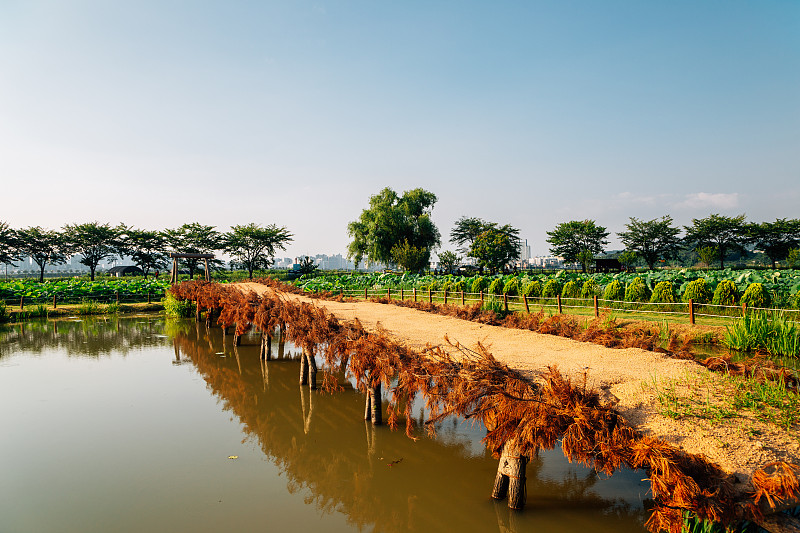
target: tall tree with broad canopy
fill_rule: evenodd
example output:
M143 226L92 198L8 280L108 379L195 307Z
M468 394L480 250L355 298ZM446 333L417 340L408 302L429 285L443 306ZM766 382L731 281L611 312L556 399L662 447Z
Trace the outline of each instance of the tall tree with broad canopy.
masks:
M69 247L62 233L56 231L43 229L39 226L24 228L17 231L18 243L18 249L22 255L31 257L40 269L40 276L39 281L43 283L45 268L48 264L61 264L65 263L70 253Z
M245 225L238 225L232 226L231 231L224 235L224 251L241 263L248 272L248 276L252 280L254 270L266 268L272 264L276 250L285 250L287 244L293 241L293 236L286 227L279 227L274 224L263 227L253 223Z
M717 247L720 268L724 268L724 259L730 251L738 251L746 254L745 244L748 238L745 226L745 214L734 217L730 217L717 214L713 214L705 218L692 220L692 225L684 227L686 233L684 241L695 250L709 246Z
M438 260L439 266L443 271L448 273L452 273L459 264L460 258L458 255L451 251L445 251L438 254Z
M158 270L166 267L167 263L166 247L167 248L166 240L163 234L157 231L152 231L123 227L120 227L121 235L118 246L118 255L123 256L129 256L132 260L144 273L145 280L151 270Z
M396 192L387 187L369 199L369 208L363 210L358 220L348 224L348 235L353 238L348 247L348 257L352 259L357 266L365 258L369 261L392 264L396 262L391 250L398 245L403 246L406 241L409 246L423 250L420 262L429 263L431 253L440 243L440 233L430 218L431 211L438 198L435 194L420 188L405 192L399 197Z
M459 250L463 253L467 254L478 235L493 226L489 223L480 218L463 216L456 221L454 226L450 233L450 242L460 247Z
M406 239L404 241L393 246L392 251L393 260L401 267L405 270L409 272L419 273L426 269L429 265L430 253L427 248L419 248L410 244Z
M634 252L646 262L650 270L654 269L656 262L660 259L668 259L676 257L681 247L681 241L678 236L680 229L673 226L672 216L666 215L658 219L643 221L630 216L630 222L626 224L627 231L617 233L627 250Z
M218 250L222 250L224 246L224 240L222 234L216 230L214 226L208 226L195 222L185 224L178 228L165 230L163 234L167 242L169 251L176 253L199 254L210 254ZM189 268L190 279L193 279L194 272L198 270L199 258L186 258L181 260ZM208 263L220 265L221 261L214 259Z
M777 262L786 258L790 250L797 247L800 242L800 219L776 219L775 222L766 222L749 224L746 228L748 239L754 246L756 250L763 251L770 259L774 270Z
M562 257L565 262L581 262L583 272L587 271L588 263L586 259L603 252L603 248L609 242L605 239L609 233L606 228L598 225L592 219L582 221L571 221L558 224L554 230L547 232L548 237L546 241L551 244L550 251L554 256Z
M6 222L0 220L0 265L5 264L9 264L14 265L14 262L20 260L19 245L17 234Z
M509 263L519 257L519 241L516 237L517 230L508 225L498 228L493 226L481 232L475 239L470 248L468 255L477 259L479 267L488 268L491 273L495 273Z
M119 244L120 229L111 226L107 223L101 224L96 221L82 224L68 224L63 227L63 231L70 253L81 255L80 263L88 267L90 271L90 279L94 282L96 269L100 261L116 257Z

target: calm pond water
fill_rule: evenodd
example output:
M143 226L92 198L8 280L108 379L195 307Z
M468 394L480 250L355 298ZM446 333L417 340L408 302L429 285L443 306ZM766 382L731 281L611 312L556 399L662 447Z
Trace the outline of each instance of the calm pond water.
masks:
M435 440L423 436L416 441L385 427L374 428L363 421L364 397L351 389L332 395L298 386L299 363L287 344L282 357L264 364L258 360L257 337L246 337L238 349L223 344L219 329L152 316L142 317L29 322L0 330L0 532L281 531L410 531L509 532L644 531L643 500L650 494L642 472L621 472L610 478L566 461L558 450L543 453L528 466L527 509L518 513L489 498L497 465L480 443L484 429L453 419L443 424Z

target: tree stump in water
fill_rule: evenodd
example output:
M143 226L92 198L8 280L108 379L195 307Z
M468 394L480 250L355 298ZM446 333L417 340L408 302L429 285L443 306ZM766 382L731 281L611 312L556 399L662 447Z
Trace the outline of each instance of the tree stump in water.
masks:
M305 353L302 353L300 358L301 360L300 374L299 385L307 385L308 383L309 370L308 361Z
M519 450L516 441L512 440L504 444L502 453L500 458L492 495L494 499L502 500L508 495L508 508L522 510L525 506L526 492L525 488L527 457L519 454Z
M272 340L271 336L267 333L262 333L261 339L260 354L260 360L270 361L272 359L271 348L271 344Z
M367 392L365 408L365 420L371 420L373 425L382 425L382 411L381 388L379 383L377 386L368 388Z
M311 390L316 390L316 382L317 368L313 352L310 348L303 348L303 356L306 362L308 377L308 385Z

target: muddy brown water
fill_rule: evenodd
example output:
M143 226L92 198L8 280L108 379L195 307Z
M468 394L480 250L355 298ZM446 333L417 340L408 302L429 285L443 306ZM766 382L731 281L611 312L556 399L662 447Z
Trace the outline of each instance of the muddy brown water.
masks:
M415 441L385 427L373 427L363 421L364 397L342 379L347 391L330 395L298 386L299 362L291 345L272 347L283 356L264 364L258 359L257 337L245 337L243 345L234 350L229 335L225 346L219 329L150 316L142 317L27 322L0 330L0 523L3 532L248 531L414 531L505 532L643 531L649 487L642 472L622 471L609 478L581 465L567 463L559 449L544 452L528 466L527 509L518 513L489 498L497 464L480 442L485 429L456 418L443 422L435 439L422 435Z

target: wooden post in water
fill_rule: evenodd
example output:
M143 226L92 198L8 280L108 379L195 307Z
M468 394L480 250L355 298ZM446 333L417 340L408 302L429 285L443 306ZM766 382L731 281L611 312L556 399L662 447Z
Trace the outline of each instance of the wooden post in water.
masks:
M695 324L694 305L693 299L689 299L688 303L690 324L694 325Z
M305 349L301 355L301 361L300 374L299 385L308 385L309 370L308 361L306 356Z
M524 293L523 296L523 300L525 308L526 313L529 314L530 314L530 312L528 300L526 295Z
M308 370L308 382L310 390L316 390L316 384L317 368L315 359L313 353L313 349L304 347L303 350L303 354L306 361L306 365Z
M599 296L595 295L593 297L594 313L596 318L600 317L599 316L598 297Z
M557 302L558 314L562 314L562 305L561 298L560 294L557 294L556 298Z
M525 505L525 488L527 457L519 454L518 444L514 439L505 443L502 450L492 494L493 499L503 500L508 495L508 507L517 510L523 509Z
M365 408L365 420L371 420L373 425L382 425L382 411L381 388L380 382L374 387L368 387Z
M270 361L272 358L271 350L272 338L269 333L262 333L261 339L260 352L260 360Z

